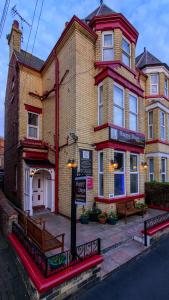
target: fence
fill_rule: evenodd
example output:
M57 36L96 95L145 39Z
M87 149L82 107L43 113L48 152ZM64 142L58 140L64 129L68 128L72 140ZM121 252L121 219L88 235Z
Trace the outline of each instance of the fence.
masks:
M98 254L100 254L101 246L101 242L99 238L95 240L89 242L78 246L76 248L76 258L72 260L72 256L70 250L53 255L48 257L38 248L34 242L26 236L23 230L18 224L14 223L13 223L12 227L12 231L13 233L21 243L22 245L26 250L32 258L35 263L39 269L43 274L46 278L61 271L68 268L69 267L77 264L87 259L88 258Z
M159 183L146 183L145 186L145 195L146 195L145 199L147 204L149 205L153 205L165 208L169 208L169 184Z

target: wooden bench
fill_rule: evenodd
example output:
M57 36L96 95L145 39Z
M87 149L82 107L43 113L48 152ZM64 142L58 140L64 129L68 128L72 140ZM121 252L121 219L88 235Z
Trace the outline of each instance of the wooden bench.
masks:
M135 206L135 202L132 198L132 200L128 200L123 202L118 202L117 205L117 214L120 216L124 216L125 218L125 225L127 222L127 217L133 215L137 214L141 214L143 218L144 212L145 214L145 209L143 208L136 208Z
M61 248L62 253L64 250L64 235L66 234L62 234L55 236L54 236L49 232L46 230L44 221L41 225L40 223L38 224L33 220L29 217L27 217L27 236L34 241L37 246L44 252L46 252L57 248Z

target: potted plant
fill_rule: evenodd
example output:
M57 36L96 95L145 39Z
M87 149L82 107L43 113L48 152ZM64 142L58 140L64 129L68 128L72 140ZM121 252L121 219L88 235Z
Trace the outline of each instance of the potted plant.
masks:
M107 214L108 213L104 212L98 215L98 217L99 223L104 224L106 223L107 219Z
M101 214L101 211L98 207L97 209L96 202L94 202L93 205L92 209L88 211L89 215L89 220L92 222L97 222L98 220L98 215Z
M107 218L107 222L108 224L115 225L117 223L118 217L116 212L112 211L110 211Z
M83 206L82 214L80 216L80 220L81 224L88 224L89 222L89 214L87 210L86 212L84 207Z

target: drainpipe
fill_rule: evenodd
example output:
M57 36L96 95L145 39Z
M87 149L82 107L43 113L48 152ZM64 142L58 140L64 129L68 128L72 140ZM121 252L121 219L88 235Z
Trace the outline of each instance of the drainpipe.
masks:
M59 189L59 63L56 53L55 55L55 146L56 150L55 155L55 213L58 213L59 211Z

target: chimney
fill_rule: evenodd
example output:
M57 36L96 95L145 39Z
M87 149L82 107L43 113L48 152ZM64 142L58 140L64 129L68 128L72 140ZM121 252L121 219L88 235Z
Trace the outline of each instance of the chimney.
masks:
M20 52L21 46L21 42L22 32L19 28L19 22L16 20L14 20L12 25L11 32L11 33L7 35L7 37L9 48L9 59L10 61L13 51L13 50L17 50L15 51Z

